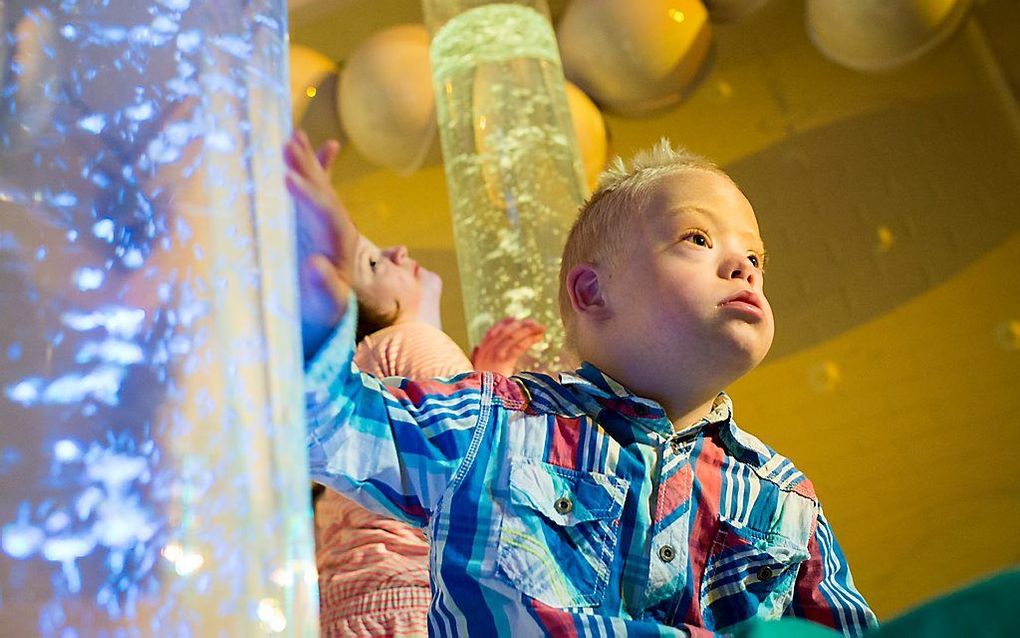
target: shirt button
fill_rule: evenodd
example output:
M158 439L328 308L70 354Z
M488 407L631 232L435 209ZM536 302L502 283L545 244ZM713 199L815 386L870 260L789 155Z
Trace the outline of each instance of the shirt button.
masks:
M664 562L668 563L674 560L676 556L676 552L674 548L670 545L667 544L660 547L658 551L659 558Z
M773 571L770 567L766 566L762 566L757 573L757 577L759 581L767 581L773 578Z
M555 501L554 506L557 513L562 514L566 514L571 512L573 508L573 503L569 498L565 497L560 497Z

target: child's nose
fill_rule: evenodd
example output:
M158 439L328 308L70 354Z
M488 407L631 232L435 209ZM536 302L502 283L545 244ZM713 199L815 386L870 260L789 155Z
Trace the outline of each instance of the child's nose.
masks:
M757 274L753 267L748 265L744 267L733 271L733 276L741 278L745 280L752 285L756 282Z
M746 256L741 255L728 258L721 266L721 273L723 277L733 279L743 279L753 285L757 282L758 272L748 260Z
M399 265L408 258L408 251L405 245L400 245L389 248L386 250L387 256L393 263Z

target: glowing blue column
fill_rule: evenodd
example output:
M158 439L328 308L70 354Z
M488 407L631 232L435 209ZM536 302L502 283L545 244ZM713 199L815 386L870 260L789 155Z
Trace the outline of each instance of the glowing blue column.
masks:
M557 300L559 263L566 236L585 195L583 170L571 121L557 45L545 0L494 2L486 0L423 0L424 13L432 35L430 53L441 140L470 340L476 345L492 324L507 315L538 320L547 326L546 339L523 364L530 368L555 369L569 363L564 347Z
M286 7L283 0L135 0L19 2L0 1L0 443L0 633L6 635L139 635L192 636L315 635L317 601L305 451L292 217L282 178L281 148L289 127L286 69Z

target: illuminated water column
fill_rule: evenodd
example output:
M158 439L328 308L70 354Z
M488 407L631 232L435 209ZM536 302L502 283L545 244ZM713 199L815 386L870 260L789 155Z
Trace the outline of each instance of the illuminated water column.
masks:
M557 45L544 0L493 3L482 0L423 0L426 19L432 35L430 52L443 154L470 339L476 345L490 325L507 315L534 318L548 327L545 343L535 348L527 365L550 370L566 363L557 300L559 261L567 233L585 194L583 171L572 128Z
M118 636L315 635L317 601L305 456L292 218L283 182L281 151L289 123L286 65L286 8L283 0L135 0L24 2L2 0L0 12L0 404L0 635Z

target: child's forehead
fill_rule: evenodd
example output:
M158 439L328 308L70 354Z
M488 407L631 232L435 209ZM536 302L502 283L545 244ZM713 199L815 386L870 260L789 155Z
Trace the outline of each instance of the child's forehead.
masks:
M358 250L366 254L377 254L381 252L380 248L377 246L369 239L363 235L359 235Z
M649 193L652 200L685 202L694 205L708 206L712 201L724 198L746 200L742 192L729 176L724 173L697 167L685 167L676 169L660 176L649 185Z
M756 215L751 205L736 185L726 176L699 169L691 169L682 174L671 174L664 177L651 192L642 212L645 223L654 227L669 229L682 225L703 226L707 229L726 230L742 235L758 243L762 242ZM701 175L689 175L695 171Z

